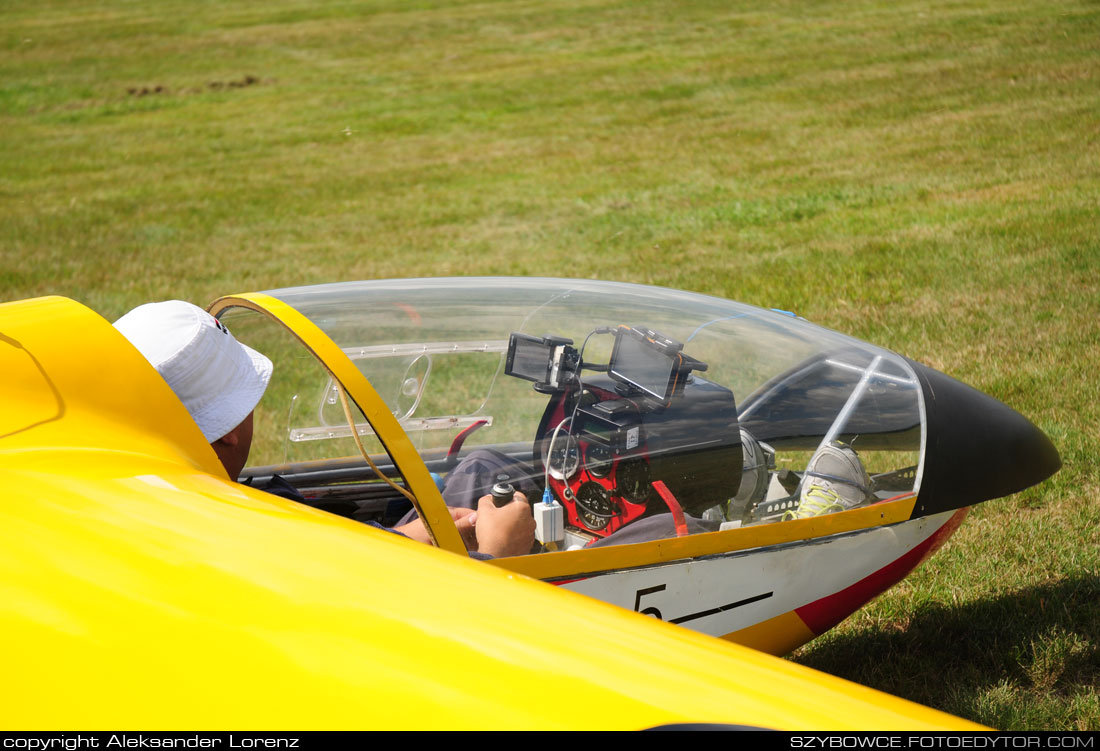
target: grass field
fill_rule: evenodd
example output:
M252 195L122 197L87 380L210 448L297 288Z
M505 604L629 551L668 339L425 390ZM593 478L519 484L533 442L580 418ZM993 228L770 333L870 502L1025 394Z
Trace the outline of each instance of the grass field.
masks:
M179 297L203 304L222 294L318 282L398 276L497 274L596 277L678 287L784 309L930 364L1011 404L1047 432L1062 452L1064 470L1037 489L977 507L956 537L915 575L793 659L1002 729L1100 729L1100 54L1100 5L1094 0L824 0L820 1L424 0L158 0L5 0L0 9L0 300L56 293L80 299L111 319L142 301Z

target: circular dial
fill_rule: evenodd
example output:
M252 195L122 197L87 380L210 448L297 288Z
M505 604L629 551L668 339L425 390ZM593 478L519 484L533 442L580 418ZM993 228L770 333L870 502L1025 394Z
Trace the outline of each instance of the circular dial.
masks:
M611 520L614 515L615 511L607 491L596 482L586 482L578 489L575 500L581 522L590 529L597 530L604 528Z
M650 476L648 463L639 458L633 458L620 463L616 470L616 477L617 493L628 501L635 503L644 503L648 500L650 484Z
M611 467L612 455L610 449L602 444L596 443L589 443L585 449L585 467L592 476L600 478L606 477L610 473Z
M580 463L579 449L575 437L563 431L552 444L547 458L547 462L550 476L558 481L564 481L576 474Z

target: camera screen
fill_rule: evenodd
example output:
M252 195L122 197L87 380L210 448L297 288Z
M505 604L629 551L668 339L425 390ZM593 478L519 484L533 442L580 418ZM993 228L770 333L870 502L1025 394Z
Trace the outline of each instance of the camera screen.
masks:
M615 346L610 367L610 374L613 378L636 388L662 401L667 401L676 360L676 354L663 351L647 342L643 337L633 332L620 331Z
M541 339L513 333L510 339L506 368L506 374L543 384L548 381L550 376L553 347Z

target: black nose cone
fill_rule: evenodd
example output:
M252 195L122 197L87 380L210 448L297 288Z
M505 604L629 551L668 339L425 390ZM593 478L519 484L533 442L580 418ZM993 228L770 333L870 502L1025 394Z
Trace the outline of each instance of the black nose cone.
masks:
M927 439L924 469L913 517L959 508L1018 492L1051 476L1062 466L1059 454L1049 438L1026 418L1003 403L948 376L910 360L922 387L926 412Z

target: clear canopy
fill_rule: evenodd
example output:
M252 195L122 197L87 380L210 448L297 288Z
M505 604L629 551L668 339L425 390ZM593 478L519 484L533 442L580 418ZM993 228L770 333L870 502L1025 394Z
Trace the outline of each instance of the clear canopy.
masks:
M595 281L518 278L454 278L374 281L283 289L267 293L297 309L326 333L368 378L437 478L450 505L468 505L500 479L539 499L545 491L565 509L565 547L609 544L649 536L713 530L841 511L917 492L924 436L922 394L909 364L895 354L811 324L794 316L707 296L653 287ZM260 408L253 460L257 477L275 472L319 495L340 494L386 523L401 513L383 504L369 477L356 485L351 432L336 384L302 347L255 313L234 307L220 315L240 339L273 357L277 375ZM384 452L360 412L351 421L371 452ZM353 487L376 500L355 499Z

